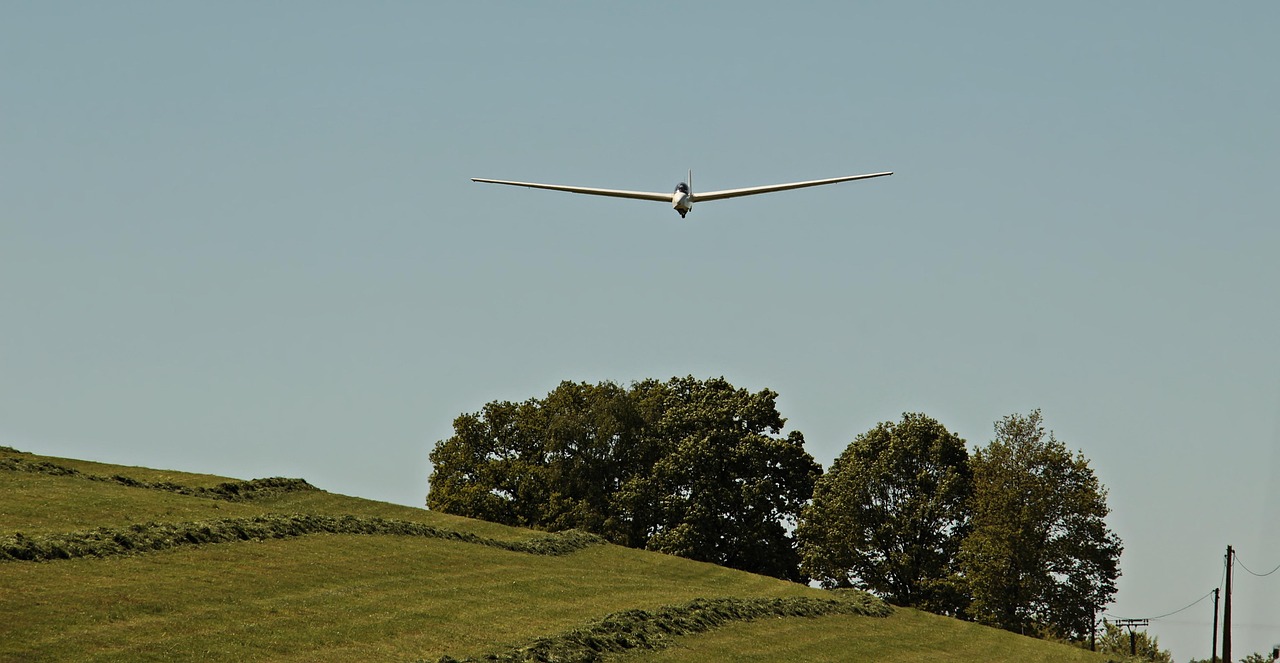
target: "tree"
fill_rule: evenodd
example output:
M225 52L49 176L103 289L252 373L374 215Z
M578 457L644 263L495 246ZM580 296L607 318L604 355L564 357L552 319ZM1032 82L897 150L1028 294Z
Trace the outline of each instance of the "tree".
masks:
M996 439L973 455L972 532L962 541L959 562L972 598L969 614L979 622L1017 632L1081 639L1092 630L1094 611L1110 602L1115 593L1121 542L1106 526L1106 493L1082 454L1071 455L1051 433L1046 437L1038 409L1027 416L1009 415L996 424Z
M769 389L753 393L720 379L701 381L688 376L663 383L651 380L634 385L632 391L651 426L647 451L658 460L629 477L617 495L617 504L633 524L645 526L646 548L739 569L800 581L795 541L786 528L794 525L822 469L804 449L804 435L794 430L784 437L778 436L785 422L776 409L777 394Z
M1158 638L1149 634L1143 630L1136 630L1131 633L1124 628L1104 620L1102 635L1097 640L1097 652L1118 656L1125 660L1146 661L1153 663L1173 663L1171 652L1159 648ZM1131 659L1131 651L1136 652Z
M434 448L428 505L432 509L509 524L553 530L575 527L600 534L618 544L660 551L778 577L800 579L794 541L788 532L822 470L805 450L800 432L779 436L785 421L776 409L776 392L737 389L722 378L701 381L691 377L638 382L627 390L611 383L593 385L564 382L546 397L521 403L491 402L479 413L462 415L454 421L454 435Z
M522 403L490 402L478 413L460 415L454 422L454 436L437 444L430 457L433 466L427 507L453 514L519 526L557 530L577 528L613 537L619 524L609 505L609 495L619 486L614 459L628 457L643 428L625 390L609 382L593 385L564 382L541 400L532 399Z
M800 544L803 571L828 587L855 587L871 590L892 603L947 614L960 614L966 601L956 579L956 555L967 528L971 477L965 441L925 414L905 413L899 423L884 422L856 438L816 483L812 503L803 510L797 533Z

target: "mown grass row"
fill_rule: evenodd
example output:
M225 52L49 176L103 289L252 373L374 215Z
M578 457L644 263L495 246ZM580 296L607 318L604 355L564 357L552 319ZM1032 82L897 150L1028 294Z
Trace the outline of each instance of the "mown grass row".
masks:
M456 659L445 655L437 663L465 663L483 660L504 662L551 661L562 663L590 663L603 660L605 656L635 651L661 649L670 645L673 637L702 633L727 624L767 618L854 615L886 618L893 610L878 598L861 592L847 594L838 599L805 597L743 599L739 598L700 599L651 611L631 610L611 614L584 627L553 636L539 638L530 644L480 658Z
M907 608L895 608L893 614L883 619L870 619L854 616L834 615L808 619L770 619L729 624L698 636L680 639L675 646L634 656L618 657L618 663L704 663L708 661L733 661L737 663L773 663L777 661L809 661L820 663L847 661L873 661L877 663L918 663L924 661L959 663L1116 663L1107 655Z
M419 537L451 540L538 555L565 555L605 541L596 535L574 530L517 541L505 541L419 523L373 517L344 516L267 514L262 516L179 523L149 523L118 527L107 527L78 532L26 536L21 533L0 537L0 561L40 562L88 557L107 557L152 552L187 546L257 540L282 539L317 534L347 534Z
M188 486L171 482L147 482L121 475L104 476L86 473L76 469L45 461L11 457L0 457L0 470L35 473L53 476L69 476L93 481L113 483L130 487L164 491L189 496L228 501L245 501L295 492L319 490L304 479L275 477L271 478L224 482L212 487ZM0 450L16 453L22 453L7 447Z

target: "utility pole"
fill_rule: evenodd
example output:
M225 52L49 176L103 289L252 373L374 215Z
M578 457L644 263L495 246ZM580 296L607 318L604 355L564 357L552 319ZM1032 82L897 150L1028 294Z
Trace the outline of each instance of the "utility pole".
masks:
M1220 588L1213 589L1214 599L1213 631L1212 638L1211 663L1218 663L1218 647L1218 624L1219 604Z
M1145 627L1149 625L1149 619L1119 619L1114 622L1117 627L1128 627L1130 636L1131 646L1131 656L1136 656L1136 633L1133 627L1140 626Z
M1234 556L1233 546L1228 545L1226 556L1226 593L1223 616L1223 644L1222 657L1224 661L1231 661L1231 642L1232 590L1232 576Z
M1097 606L1091 606L1091 618L1090 641L1090 651L1096 651L1097 616Z

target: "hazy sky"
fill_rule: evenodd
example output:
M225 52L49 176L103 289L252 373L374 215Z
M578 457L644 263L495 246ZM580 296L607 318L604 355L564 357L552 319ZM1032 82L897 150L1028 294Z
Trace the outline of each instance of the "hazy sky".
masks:
M995 419L1040 408L1060 440L1085 454L1110 492L1111 524L1125 542L1116 617L1151 617L1183 607L1219 584L1228 543L1259 574L1280 563L1280 268L1276 197L1280 155L1280 3L890 3L109 3L7 2L0 35L0 442L38 453L238 476L302 476L331 491L421 506L432 445L450 435L452 418L492 400L542 397L559 382L724 376L738 386L779 391L779 408L825 466L859 433L910 410L928 413L977 447L990 441ZM683 222L667 205L470 183L470 176L668 191L692 168L700 191L889 170L894 177L699 205ZM1280 641L1280 576L1237 575L1235 650L1239 657ZM1210 654L1210 601L1152 624L1178 661Z

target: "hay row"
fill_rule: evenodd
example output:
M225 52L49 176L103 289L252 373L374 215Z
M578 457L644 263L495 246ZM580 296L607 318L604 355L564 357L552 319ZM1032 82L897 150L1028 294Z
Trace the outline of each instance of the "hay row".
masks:
M319 490L303 479L273 477L269 478L226 482L210 487L193 487L170 482L147 482L121 475L104 476L86 473L76 469L49 462L9 457L0 457L0 470L16 471L43 474L53 476L68 476L94 481L114 483L130 487L157 490L196 497L229 501L244 501L293 492ZM0 451L12 449L0 447Z
M391 535L443 539L493 547L516 552L555 556L568 554L604 542L602 538L589 533L573 530L522 541L505 541L414 522L371 517L308 515L274 515L180 523L151 523L67 533L27 536L19 534L0 537L0 562L41 562L89 557L107 557L145 553L197 545L288 538L317 534Z
M784 617L813 617L840 614L887 617L893 609L879 599L861 592L844 594L839 598L815 598L809 597L734 599L701 599L652 611L632 610L611 614L596 622L555 636L540 638L530 644L480 658L457 659L447 656L439 658L437 663L469 663L477 661L528 662L592 663L603 660L605 656L636 650L656 650L669 646L673 637L705 632L732 622Z

